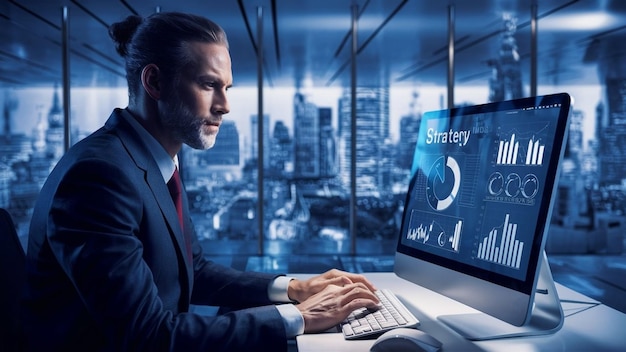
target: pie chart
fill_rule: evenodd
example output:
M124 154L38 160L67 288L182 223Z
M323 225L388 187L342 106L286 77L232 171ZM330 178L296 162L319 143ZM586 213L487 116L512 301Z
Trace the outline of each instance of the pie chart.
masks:
M454 201L457 196L460 187L461 175L460 169L456 160L450 156L441 156L432 165L428 174L428 178L426 190L427 196L427 200L432 209L439 211L447 209Z

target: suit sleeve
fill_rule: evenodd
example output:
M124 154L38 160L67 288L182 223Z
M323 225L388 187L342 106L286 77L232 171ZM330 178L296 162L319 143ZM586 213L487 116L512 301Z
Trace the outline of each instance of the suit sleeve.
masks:
M128 174L121 166L99 160L87 160L74 165L65 176L58 187L50 213L48 239L51 248L78 295L88 314L102 332L103 337L114 351L152 351L283 350L287 348L284 326L277 309L270 305L236 311L218 317L209 317L188 313L176 313L164 309L150 268L142 257L143 245L137 236L148 212L143 202L145 182ZM263 284L267 288L268 277L235 273L205 261L199 261L197 274L198 292L207 293L215 292L211 287L222 287L214 297L216 302L227 302L224 297L246 288L258 296L258 303L267 302L267 292L262 296ZM237 285L229 284L229 277L237 281Z
M194 252L194 285L192 293L191 303L216 306L226 306L232 308L247 308L255 306L273 304L268 297L268 288L270 283L279 275L256 272L241 271L215 263L206 259L203 255L200 249L200 254Z

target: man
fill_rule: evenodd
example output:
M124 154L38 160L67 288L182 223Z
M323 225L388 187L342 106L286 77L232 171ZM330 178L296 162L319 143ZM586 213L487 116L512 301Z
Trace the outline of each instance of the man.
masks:
M319 332L338 324L352 311L361 307L375 307L379 301L372 292L375 288L362 276L334 270L304 281L260 273L241 272L212 263L204 258L188 214L186 194L182 193L182 219L178 214L166 185L177 172L177 155L183 144L203 150L213 146L223 115L229 112L227 90L232 84L231 64L226 37L221 28L205 18L179 13L159 13L143 19L134 15L112 26L110 33L125 60L129 92L129 103L127 109L115 109L103 127L71 148L58 163L45 184L35 207L30 230L27 264L28 275L23 316L28 351L133 351L286 350L288 338L304 332ZM204 304L238 309L215 318L188 313L190 304Z

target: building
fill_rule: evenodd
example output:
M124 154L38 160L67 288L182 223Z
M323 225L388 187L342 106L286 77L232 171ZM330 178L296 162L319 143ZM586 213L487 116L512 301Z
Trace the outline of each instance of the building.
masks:
M354 137L356 141L357 195L362 196L372 195L379 196L383 182L383 167L380 162L384 157L384 147L390 135L389 126L389 89L384 87L375 88L358 88L356 92L356 133ZM340 177L344 185L349 188L350 182L351 143L352 139L351 132L351 105L349 91L345 91L339 102L339 147Z

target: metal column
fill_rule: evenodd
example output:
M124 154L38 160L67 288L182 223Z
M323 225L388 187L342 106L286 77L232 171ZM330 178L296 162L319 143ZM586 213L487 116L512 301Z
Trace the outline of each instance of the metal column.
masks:
M533 97L537 95L537 56L537 47L538 43L537 36L537 4L533 3L531 6L531 46L530 51L531 55L530 70L530 96Z
M258 255L262 256L264 253L264 184L264 146L263 133L264 129L263 106L263 9L259 6L257 9L257 92L258 96L257 125L257 138L258 142L257 165L258 178L257 181L258 192L257 209L257 215L259 235L258 242Z
M449 109L454 108L454 60L455 48L454 44L455 40L455 20L454 5L449 5L448 8L448 60L447 83L447 105Z
M350 250L352 255L356 255L356 223L357 213L356 190L356 143L357 121L356 110L357 106L356 101L357 68L356 63L357 49L357 29L358 7L357 3L351 6L352 11L351 36L351 110L350 153L351 156L350 161L350 218L349 220L351 244Z
M70 82L69 43L69 28L68 7L63 5L62 10L62 85L63 110L64 128L64 151L67 152L71 145L70 106Z

